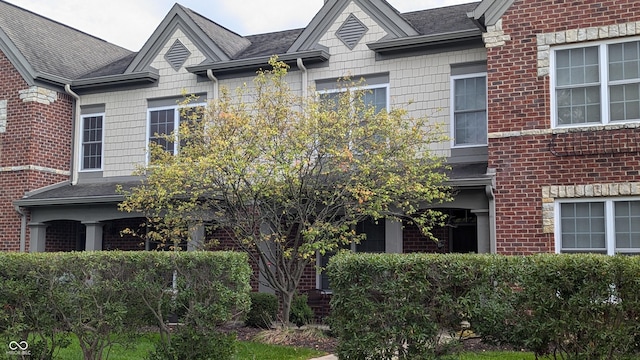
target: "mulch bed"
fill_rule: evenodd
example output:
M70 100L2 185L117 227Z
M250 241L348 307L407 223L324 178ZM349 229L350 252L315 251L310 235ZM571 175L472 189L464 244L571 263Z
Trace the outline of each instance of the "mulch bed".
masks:
M327 336L325 337L318 337L314 339L309 339L308 337L290 338L287 344L281 344L288 346L310 348L329 353L334 353L338 343L338 339ZM503 351L513 351L513 348L506 346L499 346L483 343L480 338L468 338L463 341L463 351L470 352ZM225 326L220 330L224 332L236 332L238 340L245 341L252 341L261 332L265 329L254 328L243 326Z

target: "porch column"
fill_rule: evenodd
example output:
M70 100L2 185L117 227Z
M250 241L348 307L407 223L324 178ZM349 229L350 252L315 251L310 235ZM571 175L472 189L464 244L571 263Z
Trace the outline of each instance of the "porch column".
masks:
M403 235L402 224L400 221L396 221L388 219L385 219L385 253L403 253Z
M191 227L189 239L187 243L187 251L191 251L202 250L205 238L205 227L202 225L196 225L198 226Z
M45 252L46 240L46 232L47 224L41 223L30 223L29 226L30 231L29 252Z
M99 222L83 222L86 228L85 251L99 251L103 250L103 224Z
M472 210L471 213L475 214L477 218L477 236L478 254L491 253L490 238L490 232L489 213L489 209L484 209L480 210Z

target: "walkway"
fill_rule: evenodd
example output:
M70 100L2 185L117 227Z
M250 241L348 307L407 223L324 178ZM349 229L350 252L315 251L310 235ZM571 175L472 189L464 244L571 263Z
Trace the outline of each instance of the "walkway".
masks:
M338 360L337 356L331 354L319 358L309 359L312 360Z

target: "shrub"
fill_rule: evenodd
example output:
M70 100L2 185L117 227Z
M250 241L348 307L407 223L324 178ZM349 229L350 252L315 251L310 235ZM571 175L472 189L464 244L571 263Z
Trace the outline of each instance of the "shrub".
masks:
M217 341L225 338L212 335L215 327L248 310L251 271L246 254L230 252L98 252L17 254L0 253L0 340L7 344L11 341L28 340L33 359L50 359L57 348L68 345L68 333L77 335L85 359L100 359L114 341L124 344L135 340L137 331L145 325L157 325L160 330L160 338L164 349L180 346L171 342L171 336L166 325L168 314L174 312L182 315L181 320L188 332L178 336L178 344L185 335L194 340L209 337Z
M172 337L170 345L166 346L162 344L158 344L155 350L149 354L148 360L181 360L185 359L196 360L229 360L235 358L236 350L236 334L226 334L215 332L201 332L191 328L185 327L181 327Z
M247 326L261 328L270 328L277 315L278 309L278 300L276 295L267 293L250 293L251 303L251 308L248 313L245 323Z
M449 262L450 267L444 266L447 259L422 255L342 254L331 259L328 269L333 287L332 308L330 322L333 332L339 337L338 354L339 358L378 359L416 359L439 356L448 351L450 346L443 346L441 328L454 330L452 323L457 327L461 319L460 311L461 305L456 301L456 297L464 294L463 281L455 282L466 272L463 262Z
M484 308L483 304L478 304L476 319L473 323L478 331L501 342L533 351L536 355L565 359L619 359L637 352L637 341L632 334L638 334L640 329L637 314L640 284L637 280L638 259L624 256L609 257L600 255L543 255L510 258L511 265L507 267L510 277L502 276L505 282L511 284L512 292L505 291L501 302L510 306L502 315L503 326L487 327L484 319L494 308Z
M400 255L341 254L330 261L328 270L333 288L331 323L333 331L339 338L338 354L340 358L417 359L438 357L450 350L439 345L443 328L452 334L463 320L469 321L474 331L482 336L483 341L510 345L534 352L536 356L557 359L623 359L635 357L639 351L640 329L640 257L575 254L544 254L528 256L432 255L422 254Z
M291 307L290 316L290 321L299 327L308 324L313 320L314 316L314 312L308 304L308 299L307 295L302 295L296 294L293 299Z

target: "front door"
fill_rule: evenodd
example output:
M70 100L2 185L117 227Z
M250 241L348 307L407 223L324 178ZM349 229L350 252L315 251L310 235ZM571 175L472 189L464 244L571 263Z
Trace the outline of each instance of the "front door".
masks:
M478 253L477 221L477 216L468 210L464 210L454 210L451 215L451 225L452 225L450 234L451 244L451 253Z

